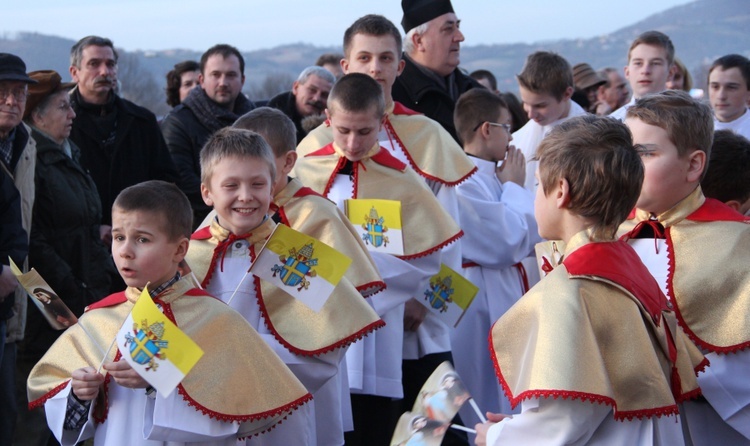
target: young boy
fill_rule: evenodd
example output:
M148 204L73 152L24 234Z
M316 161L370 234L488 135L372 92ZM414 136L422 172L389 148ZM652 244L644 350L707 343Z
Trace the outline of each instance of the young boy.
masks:
M533 193L536 189L534 178L537 162L534 157L538 146L549 131L566 119L582 115L586 113L578 104L571 100L574 89L573 77L571 67L565 59L557 54L549 52L539 51L528 56L522 71L517 77L521 99L529 119L526 125L513 134L513 140L522 151L527 161L525 181L524 187Z
M533 195L523 187L526 167L522 152L509 144L511 139L509 110L500 96L484 89L472 89L462 95L457 102L454 112L454 123L465 150L477 167L479 172L457 187L459 205L463 210L462 225L465 235L462 240L463 276L479 287L479 292L459 324L451 333L455 368L480 408L494 412L511 413L511 406L498 387L493 366L487 354L488 348L487 337L492 323L505 313L528 289L518 264L532 252L534 245L540 241L533 209ZM462 419L471 427L480 419L467 407L462 413ZM503 161L502 167L497 167L498 161Z
M125 292L112 295L89 307L76 326L68 328L31 372L28 382L30 408L44 405L50 427L58 440L67 446L92 437L97 445L174 445L198 442L202 444L235 445L237 437L256 434L273 426L311 397L299 382L240 315L219 301L192 287L190 280L180 278L178 266L187 251L193 212L185 195L174 185L159 181L150 181L132 186L122 191L115 200L112 213L113 231L112 253L118 270L128 287ZM131 352L108 351L103 365L104 375L94 368L103 361L102 350L109 346L147 284L152 298L162 309L205 353L174 392L165 397L157 393L120 357Z
M276 166L272 150L258 133L236 128L225 128L215 133L208 141L201 152L201 191L207 205L212 206L218 215L209 226L199 229L193 236L187 261L203 287L236 310L253 326L303 383L310 392L314 393L338 373L338 365L349 344L383 325L352 284L343 277L321 310L317 313L284 291L254 276L243 278L276 225L267 215L276 174ZM315 410L303 407L289 416L279 428L250 440L250 444L279 444L316 445Z
M386 323L386 327L353 348L347 356L350 386L353 393L354 433L346 442L354 444L383 444L389 441L392 432L389 409L392 398L402 398L401 366L404 331L404 304L413 297L421 295L431 277L439 271L442 249L463 234L417 174L379 145L378 136L385 114L385 102L382 89L376 81L364 74L352 73L344 76L335 84L329 97L327 115L334 141L298 159L295 170L298 179L304 184L329 198L344 210L346 199L383 199L400 201L404 254L397 256L373 252L373 257L387 286L385 291L371 300L375 309Z
M714 133L713 142L710 153L710 159L705 175L701 180L701 189L706 197L717 199L747 217L750 210L750 140L730 130L719 130Z
M335 204L311 189L303 186L299 180L287 176L297 161L295 127L291 119L279 110L267 107L259 107L245 114L234 123L233 127L257 132L269 143L275 157L276 173L271 204L272 218L276 223L282 223L333 247L353 260L345 276L365 298L383 290L385 286L367 249L347 218ZM339 372L314 393L317 445L340 445L344 443L343 431L352 429L348 382L345 363L339 364Z
M671 39L666 35L658 31L648 31L641 34L632 42L628 52L628 64L624 69L625 76L629 83L632 94L629 102L613 112L608 116L624 121L628 109L634 104L636 100L648 94L659 93L667 89L666 83L674 73L674 58L675 50Z
M747 109L750 102L750 60L738 54L730 54L716 59L709 70L708 83L709 100L714 114L714 126L716 130L729 129L745 137L750 139L750 114Z
M564 260L496 322L491 331L492 355L500 383L514 406L521 403L521 413L505 418L498 414L488 414L490 422L477 425L477 444L548 444L683 445L682 427L677 416L679 401L699 394L694 368L704 366L702 355L679 329L663 293L631 247L613 236L636 202L644 172L626 126L615 120L588 115L565 121L548 135L537 150L539 186L534 204L540 237L566 242Z
M394 24L381 15L366 15L355 21L345 32L343 41L344 55L342 66L345 73L361 73L370 76L381 85L386 106L386 114L378 135L379 144L398 160L414 169L422 178L451 217L459 224L462 211L458 208L455 187L476 172L476 168L451 136L439 123L405 107L393 100L391 92L397 77L404 68L401 34ZM423 383L440 363L451 359L450 331L414 299L405 305L404 362L404 411L410 410ZM333 129L327 125L318 128L299 144L297 151L301 157L328 144L333 141ZM457 271L461 266L460 244L452 244L443 251L442 262Z
M712 114L708 106L693 99L683 91L667 91L639 99L628 111L626 122L632 133L645 167L645 177L632 222L637 224L626 236L672 303L681 326L696 344L706 352L711 365L698 379L705 401L685 403L683 412L692 444L750 444L750 382L746 378L750 363L750 280L746 266L750 260L750 227L746 218L719 201L705 198L699 185L708 160L713 134Z

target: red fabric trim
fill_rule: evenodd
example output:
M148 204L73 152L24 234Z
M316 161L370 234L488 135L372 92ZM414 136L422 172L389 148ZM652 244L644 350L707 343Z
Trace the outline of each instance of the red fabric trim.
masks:
M396 115L422 115L422 113L416 111L409 108L405 106L401 103L397 101L394 101L394 105L393 114Z
M303 186L292 196L297 198L309 196L316 196L323 197L322 195L316 192L312 189L308 187L304 186Z
M528 292L530 288L526 270L523 264L519 262L514 265L518 270L524 294Z
M210 228L211 227L207 226L202 228L195 231L191 236L191 240L206 240L211 238Z
M122 292L114 293L86 307L85 311L87 311L113 306L125 302L127 299L124 291Z
M305 157L316 156L321 156L335 154L335 150L333 148L333 143L329 143L329 144L317 150L307 154Z
M462 263L462 268L479 267L481 266L478 263L469 261L471 262L468 262Z
M64 389L71 380L68 379L39 398L35 400L28 403L28 409L33 410L39 407L42 407L46 401L58 394L62 390Z
M688 220L701 222L722 221L732 221L750 223L750 219L746 217L727 205L713 198L706 198L706 201L696 210L687 217Z
M706 359L704 356L704 358L694 369L697 377L699 372L704 372L706 367L710 366L710 362L707 357Z
M636 216L636 208L633 208L628 215L626 219L626 220L630 220L635 218Z
M380 150L370 158L374 162L383 166L391 168L395 170L402 171L406 169L407 165L393 156L386 148L380 147Z
M324 189L323 195L327 197L333 184L335 180L336 175L338 172L344 165L347 161L345 157L340 157L333 171L330 176L326 185ZM330 148L333 150L332 145L333 144L329 144ZM312 153L317 153L316 151ZM357 170L353 168L355 171Z
M458 233L445 241L425 251L419 253L408 255L403 255L395 256L401 259L408 260L424 257L433 253L440 250L446 246L456 241L465 235L462 229Z
M372 282L355 287L360 293L363 297L370 297L386 289L387 285L382 281L376 281Z

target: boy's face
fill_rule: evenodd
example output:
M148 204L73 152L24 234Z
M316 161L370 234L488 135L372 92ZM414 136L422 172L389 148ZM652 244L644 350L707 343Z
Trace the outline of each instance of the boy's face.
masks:
M738 67L733 67L726 70L718 66L709 74L709 92L710 104L717 119L722 122L730 122L735 120L745 113L750 96L750 90L748 90L747 83L743 77Z
M644 44L640 44L631 50L629 63L625 68L625 75L628 80L635 98L639 98L650 93L658 93L666 90L666 83L670 77L672 67L667 62L666 50L658 46Z
M152 289L170 280L176 274L178 262L182 261L187 251L188 240L185 236L172 241L163 228L168 224L165 216L157 212L143 211L123 211L115 206L112 215L112 254L119 273L128 286L142 288L149 282Z
M378 136L381 126L383 117L377 115L375 106L368 110L360 112L352 112L341 108L338 103L330 104L330 106L326 113L331 125L333 132L334 143L344 152L344 156L350 161L361 161L378 141Z
M691 155L680 157L676 146L670 140L666 131L658 126L650 125L636 118L626 118L626 124L632 133L633 141L637 148L644 165L644 179L641 191L636 207L654 214L658 215L670 209L694 190L697 180L693 180L694 174L691 173Z
M495 125L489 126L490 138L488 141L487 154L487 159L497 162L505 159L508 146L512 138L510 131L501 126ZM496 123L499 124L506 124L510 126L512 121L512 117L507 109L503 107L500 107L500 115Z
M269 166L261 159L250 157L241 157L231 156L221 160L215 165L208 184L201 184L201 192L204 202L215 209L220 225L235 235L242 235L250 232L261 224L268 211L272 195L273 183Z
M386 101L390 103L392 87L397 77L403 70L405 63L401 58L395 38L390 34L378 36L366 34L355 34L352 38L350 45L350 53L342 62L342 67L345 73L360 73L368 75L380 83L383 89Z
M536 168L535 177L537 184L536 193L534 203L534 214L537 222L539 235L543 238L550 240L559 240L562 238L558 231L560 227L560 219L562 212L557 203L557 198L558 188L556 187L547 194L544 192L539 172Z
M524 109L530 120L533 120L542 126L548 125L562 118L567 117L570 109L570 98L573 92L572 86L567 89L560 102L551 94L533 92L520 85L520 94Z

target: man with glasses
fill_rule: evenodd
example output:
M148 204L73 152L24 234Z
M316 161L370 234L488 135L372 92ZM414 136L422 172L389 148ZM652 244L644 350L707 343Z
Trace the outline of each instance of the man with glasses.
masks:
M37 83L26 74L26 65L18 56L6 53L0 53L0 169L3 175L12 179L20 195L22 227L26 231L24 243L28 243L35 192L34 174L36 163L36 143L30 136L30 129L22 122L28 91L28 84ZM0 259L0 340L0 402L0 444L11 444L16 418L15 377L16 343L23 338L27 300L24 290L16 286L16 279L10 270L7 256Z

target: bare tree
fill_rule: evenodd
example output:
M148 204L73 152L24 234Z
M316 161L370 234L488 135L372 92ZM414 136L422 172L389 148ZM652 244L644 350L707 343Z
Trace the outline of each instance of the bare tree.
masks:
M158 116L162 116L168 112L169 108L165 102L165 94L154 79L153 74L141 66L140 60L136 54L129 53L119 50L118 69L119 91L120 96L137 104L148 109Z
M267 100L282 92L291 90L293 82L297 79L293 75L287 72L275 72L269 74L262 82L251 85L246 91L251 100L256 101Z

